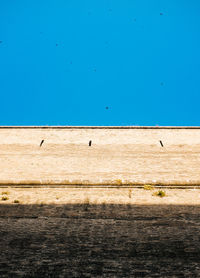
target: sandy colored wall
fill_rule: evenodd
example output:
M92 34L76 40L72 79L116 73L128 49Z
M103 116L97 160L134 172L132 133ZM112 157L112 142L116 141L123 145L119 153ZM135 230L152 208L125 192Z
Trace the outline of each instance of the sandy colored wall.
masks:
M120 179L125 183L146 184L144 183L183 184L200 184L200 128L143 128L139 127L127 128L66 128L28 128L0 127L0 183L31 183L35 184L40 183L56 183L60 184L73 183L88 183L92 184L97 183L110 183ZM41 140L45 140L43 146L39 147ZM92 140L92 146L88 147L89 140ZM159 140L162 140L164 147L160 146Z

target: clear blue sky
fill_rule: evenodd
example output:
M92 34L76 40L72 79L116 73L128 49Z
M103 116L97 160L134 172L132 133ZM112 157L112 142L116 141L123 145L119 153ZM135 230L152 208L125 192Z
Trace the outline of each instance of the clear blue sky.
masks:
M200 0L75 0L0 0L0 99L1 103L0 118L0 125L200 125L200 114L199 110L200 96Z

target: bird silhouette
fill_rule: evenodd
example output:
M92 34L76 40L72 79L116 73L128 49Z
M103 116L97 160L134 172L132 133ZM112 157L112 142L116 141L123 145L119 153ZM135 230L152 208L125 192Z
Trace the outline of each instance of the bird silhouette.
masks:
M40 144L40 148L44 142L44 140L42 140Z

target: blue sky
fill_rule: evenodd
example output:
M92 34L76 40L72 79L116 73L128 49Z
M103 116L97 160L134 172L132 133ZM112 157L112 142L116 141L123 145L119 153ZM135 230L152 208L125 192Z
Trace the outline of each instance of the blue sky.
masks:
M0 125L184 125L200 125L199 109L200 97L200 4L199 0L97 0L28 0L0 0L0 98L1 102L0 119Z

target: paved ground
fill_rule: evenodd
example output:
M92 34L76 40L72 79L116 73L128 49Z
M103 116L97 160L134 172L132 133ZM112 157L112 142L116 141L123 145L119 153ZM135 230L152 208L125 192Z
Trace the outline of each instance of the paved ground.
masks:
M104 204L86 204L38 205L7 204L1 203L0 208L0 277L129 277L200 277L200 205L158 205Z

